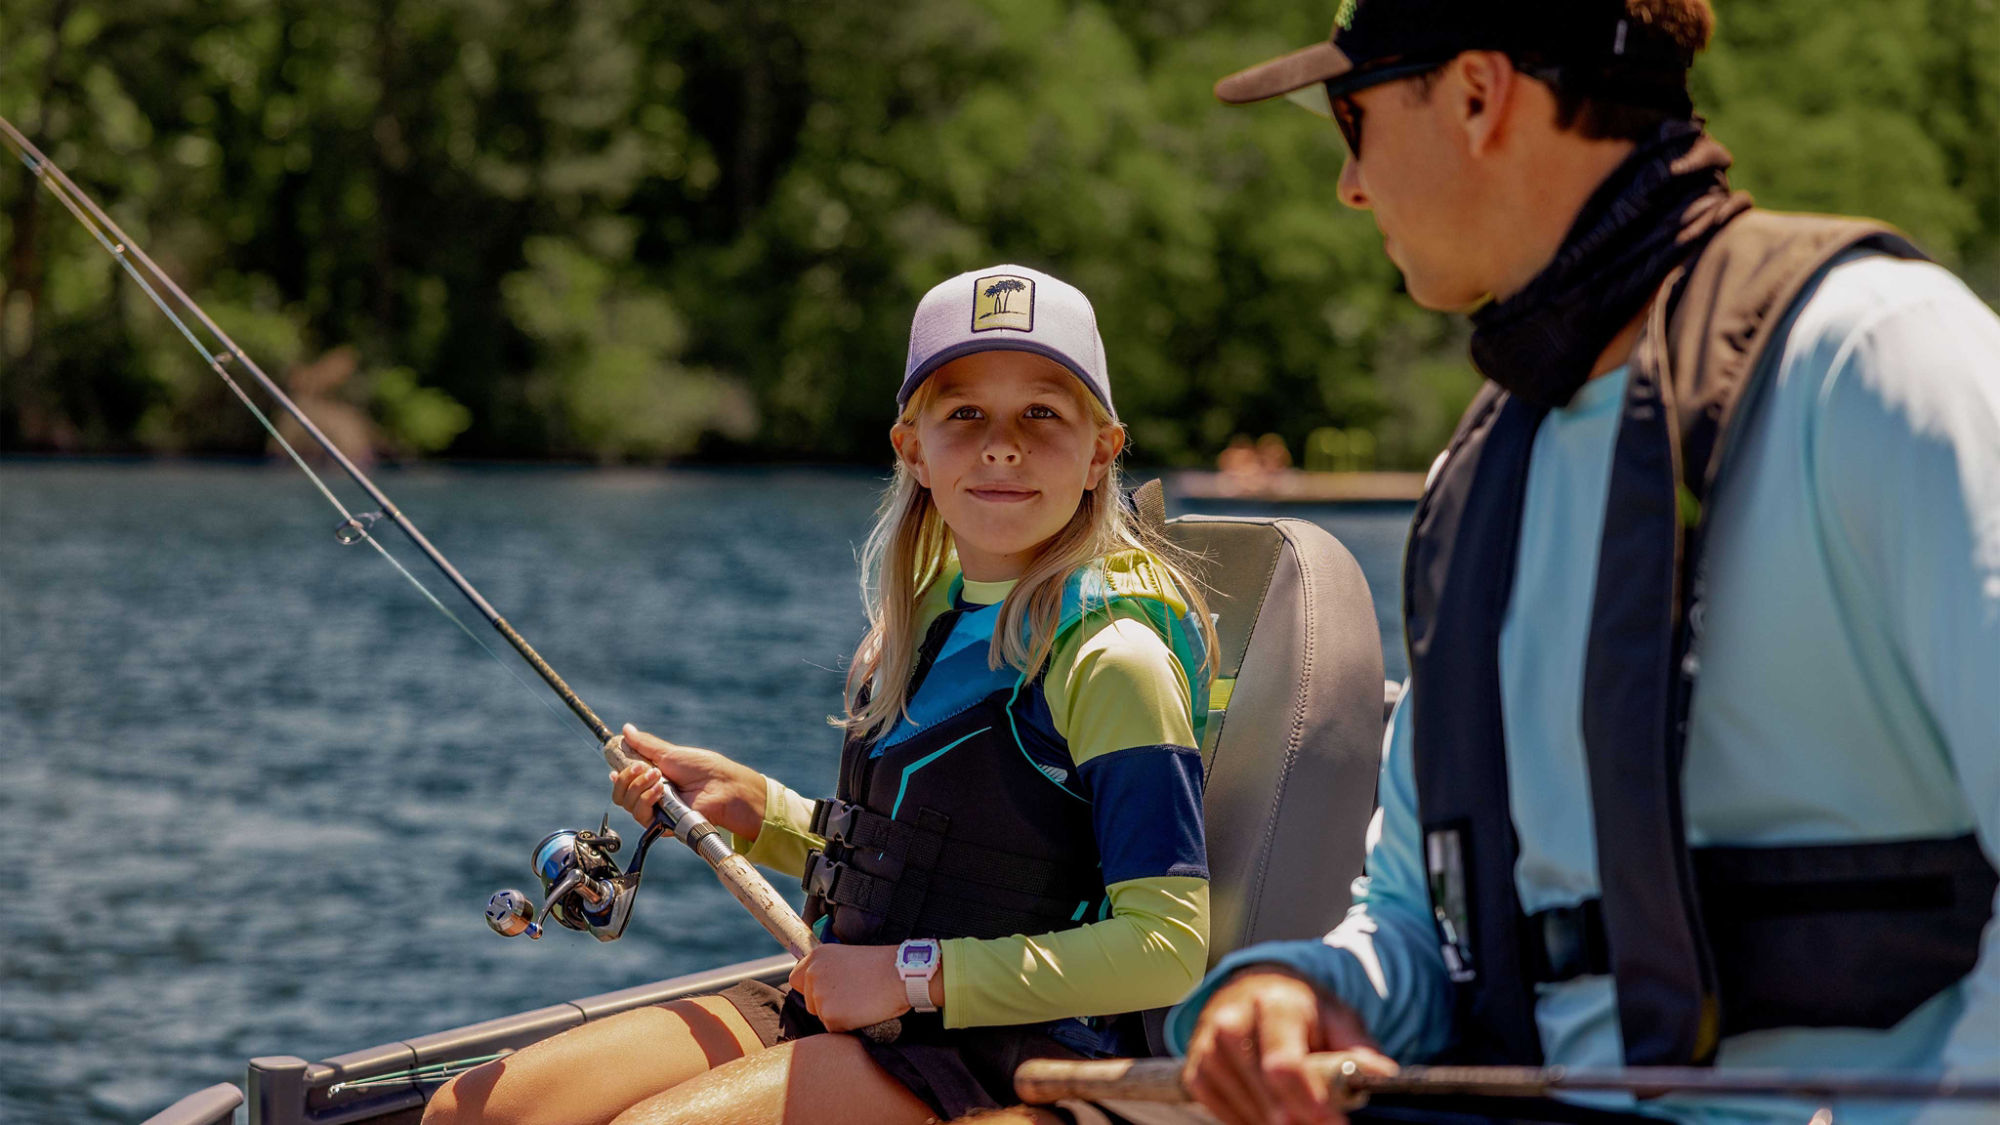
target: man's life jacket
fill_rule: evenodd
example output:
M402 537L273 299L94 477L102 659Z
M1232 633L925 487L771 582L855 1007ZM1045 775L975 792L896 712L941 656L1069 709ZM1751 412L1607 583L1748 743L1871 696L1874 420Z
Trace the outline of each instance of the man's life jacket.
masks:
M1867 222L1751 211L1735 219L1661 284L1634 350L1615 442L1585 661L1582 725L1598 850L1601 899L1525 916L1515 891L1517 848L1508 795L1498 650L1514 572L1530 455L1542 413L1488 383L1469 409L1417 511L1404 567L1405 611L1413 685L1413 762L1434 914L1456 998L1457 1055L1469 1061L1540 1063L1535 984L1607 972L1614 978L1626 1059L1633 1066L1710 1062L1720 1037L1773 1027L1890 1027L1973 968L1997 879L1973 837L1837 845L1689 848L1682 805L1682 766L1700 620L1698 573L1709 498L1728 463L1729 441L1766 381L1767 352L1803 292L1836 258L1856 250L1917 259L1923 255L1893 230Z
M1064 930L1108 917L1110 908L1093 827L1091 794L1056 728L1043 688L1044 668L1031 676L1008 664L991 669L988 656L1002 606L967 606L958 599L963 579L952 579L951 608L932 624L917 656L905 719L880 739L845 744L836 799L816 801L811 831L826 838L826 847L810 854L803 882L808 896L805 917L833 941L889 945L915 937L984 939ZM1112 606L1133 606L1165 641L1187 674L1198 746L1208 707L1203 634L1171 582L1138 551L1081 567L1064 587L1057 631L1057 647L1088 621L1104 621Z

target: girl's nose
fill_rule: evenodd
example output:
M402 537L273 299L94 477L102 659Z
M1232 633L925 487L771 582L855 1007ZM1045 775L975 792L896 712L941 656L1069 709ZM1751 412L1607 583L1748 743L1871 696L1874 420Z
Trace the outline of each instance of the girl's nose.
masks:
M985 462L989 464L1018 464L1021 458L1020 449L1021 445L1017 434L1009 430L996 427L989 435L983 451Z

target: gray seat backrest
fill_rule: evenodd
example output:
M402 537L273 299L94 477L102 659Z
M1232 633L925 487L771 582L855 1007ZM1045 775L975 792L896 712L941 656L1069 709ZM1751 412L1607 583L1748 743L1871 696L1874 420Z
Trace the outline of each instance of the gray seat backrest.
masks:
M1183 516L1165 524L1168 537L1192 555L1216 621L1220 653L1204 745L1206 830L1211 879L1210 963L1246 944L1280 938L1316 937L1331 929L1347 911L1351 881L1361 872L1366 828L1373 811L1383 732L1383 668L1376 617L1367 583L1351 554L1325 529L1300 519Z

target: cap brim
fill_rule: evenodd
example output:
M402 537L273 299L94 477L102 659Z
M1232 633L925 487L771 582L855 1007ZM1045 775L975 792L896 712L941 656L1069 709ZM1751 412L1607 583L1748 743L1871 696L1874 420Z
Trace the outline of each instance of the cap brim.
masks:
M1284 95L1345 74L1353 69L1352 61L1329 40L1314 44L1225 77L1215 84L1214 93L1219 100L1229 104L1246 104Z
M905 406L918 387L940 368L955 360L971 354L988 351L1022 351L1039 355L1068 370L1115 420L1117 415L1107 398L1106 392L1092 378L1081 364L1058 349L1036 340L1003 337L999 338L964 341L941 350L909 374L899 389L896 400L899 408Z

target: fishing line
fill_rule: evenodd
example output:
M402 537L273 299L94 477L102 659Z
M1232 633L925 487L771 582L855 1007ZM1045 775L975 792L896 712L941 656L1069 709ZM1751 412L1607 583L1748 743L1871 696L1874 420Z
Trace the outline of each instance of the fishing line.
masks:
M369 533L370 524L387 517L509 644L595 737L602 757L616 771L644 761L597 715L397 507L233 340L92 200L5 118L0 116L0 137L147 293L343 517L335 532L342 545L366 540L430 602L553 711L553 707ZM696 852L760 925L794 956L802 958L818 945L818 938L777 891L732 846L727 836L668 785L654 804L652 818L628 869L621 871L608 855L619 847L607 825L597 833L560 832L549 835L538 849L536 869L549 893L539 918L521 893L506 889L489 898L486 921L500 934L537 937L549 916L570 928L590 931L601 940L615 940L629 922L645 854L653 841L668 833ZM357 515L346 508L224 366L233 359L375 503L377 510ZM899 1034L899 1021L890 1020L861 1031L884 1043ZM224 346L210 350L161 292Z
M443 615L482 650L567 731L569 727L563 712L460 618L370 532L368 526L385 514L380 512L352 513L223 365L233 360L243 363L269 387L269 381L241 349L192 302L150 258L146 257L99 207L4 119L0 119L0 130L32 173L103 247L196 350L343 519L334 532L342 546L365 541ZM149 278L134 263L135 257L222 342L224 351L209 347L166 300Z

